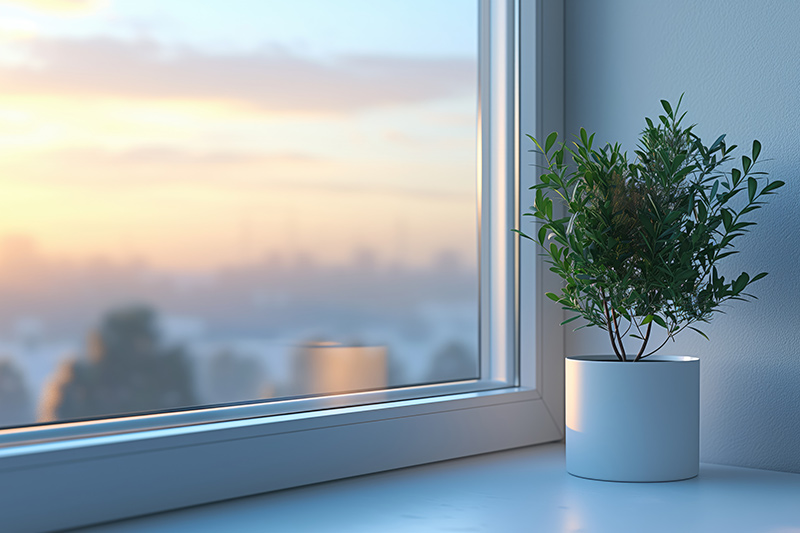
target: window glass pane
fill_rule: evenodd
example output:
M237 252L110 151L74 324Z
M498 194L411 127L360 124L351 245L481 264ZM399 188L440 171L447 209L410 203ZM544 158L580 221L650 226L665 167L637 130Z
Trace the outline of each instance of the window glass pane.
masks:
M0 2L0 427L287 396L363 390L478 377L476 193L477 0L204 0L11 0Z

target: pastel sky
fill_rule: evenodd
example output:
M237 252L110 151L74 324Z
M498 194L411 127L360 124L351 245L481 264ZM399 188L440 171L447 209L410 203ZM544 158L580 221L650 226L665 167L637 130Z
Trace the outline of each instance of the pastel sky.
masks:
M78 259L99 256L118 259L139 258L156 267L180 271L207 270L268 255L306 253L323 263L343 263L360 249L371 249L381 261L424 265L444 250L455 251L469 265L475 258L475 143L477 11L476 0L202 0L0 0L0 236L27 235L49 254Z

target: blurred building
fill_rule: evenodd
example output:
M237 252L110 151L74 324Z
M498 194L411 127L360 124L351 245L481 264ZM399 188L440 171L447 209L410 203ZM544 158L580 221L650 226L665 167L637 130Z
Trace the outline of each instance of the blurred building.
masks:
M343 393L386 388L388 361L386 346L353 346L330 342L314 342L298 346L293 354L294 382L293 395L324 394Z
M35 413L33 401L22 371L10 359L1 359L0 364L0 427L5 427L29 424L35 422Z

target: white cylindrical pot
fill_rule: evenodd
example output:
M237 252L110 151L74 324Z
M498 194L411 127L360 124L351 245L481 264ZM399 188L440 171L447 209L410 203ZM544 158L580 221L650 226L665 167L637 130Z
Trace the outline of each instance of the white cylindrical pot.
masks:
M674 481L696 477L699 469L699 358L654 355L637 362L621 362L609 356L573 356L566 359L566 460L568 473L579 477L609 481L644 482Z

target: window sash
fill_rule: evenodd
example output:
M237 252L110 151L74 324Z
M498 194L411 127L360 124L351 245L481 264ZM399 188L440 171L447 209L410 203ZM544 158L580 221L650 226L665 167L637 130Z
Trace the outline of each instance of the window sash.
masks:
M562 128L563 57L563 3L542 0L481 0L482 52L489 51L490 62L483 61L481 95L481 244L488 252L481 255L481 308L490 318L481 322L482 370L483 380L299 401L320 403L290 414L261 414L255 404L197 411L197 416L220 416L214 420L199 418L171 428L137 416L142 426L110 426L104 435L76 436L113 421L64 425L66 434L34 437L38 442L0 447L0 474L9 490L0 505L6 527L21 531L73 527L357 475L561 439L563 434L563 331L557 327L561 315L542 306L541 289L558 283L540 264L541 258L510 235L509 227L520 227L519 201L527 202L525 191L519 191L517 176L532 161L518 141L520 131L541 135ZM9 430L1 434L25 440L25 430ZM187 412L148 416L184 416ZM428 397L402 397L422 393Z

